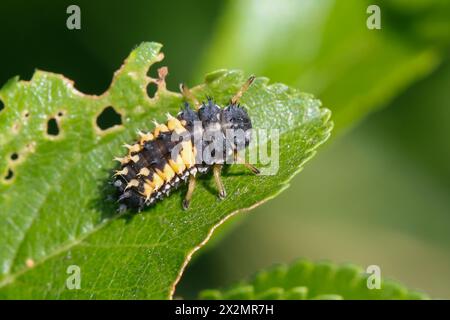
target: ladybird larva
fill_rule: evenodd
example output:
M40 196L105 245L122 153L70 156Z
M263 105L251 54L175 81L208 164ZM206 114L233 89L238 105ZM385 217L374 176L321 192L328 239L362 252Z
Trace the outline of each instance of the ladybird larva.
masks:
M231 156L236 159L238 151L248 146L252 135L247 133L252 127L251 120L246 110L239 104L239 100L255 79L252 75L231 99L228 105L223 108L216 104L212 98L208 97L206 103L199 103L185 85L180 86L183 96L195 102L195 110L186 101L184 107L175 117L168 114L166 124L155 123L153 132L139 132L139 139L135 143L123 145L128 149L128 154L122 158L114 158L120 162L120 167L114 174L114 185L118 191L119 210L123 211L129 208L140 210L168 196L171 191L186 183L188 187L186 195L183 201L183 208L188 209L195 186L195 178L197 174L204 174L212 169L215 182L221 199L227 196L221 178L221 170L227 158ZM212 152L213 157L212 162L198 156L213 143L217 143L218 138L223 138L223 152ZM245 134L239 138L235 135L230 138L227 134L229 130L241 130ZM244 163L250 170L257 174L260 170L248 163Z

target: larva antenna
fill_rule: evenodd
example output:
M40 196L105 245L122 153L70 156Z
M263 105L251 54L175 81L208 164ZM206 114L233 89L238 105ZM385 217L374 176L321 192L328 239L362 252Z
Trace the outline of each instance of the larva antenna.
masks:
M197 110L200 108L200 104L199 102L188 87L185 84L181 83L180 86L180 90L185 99L188 99L193 101L195 106L196 111Z
M242 96L248 89L255 79L255 76L253 75L248 78L248 79L242 86L239 90L231 99L231 105L236 105L239 101Z

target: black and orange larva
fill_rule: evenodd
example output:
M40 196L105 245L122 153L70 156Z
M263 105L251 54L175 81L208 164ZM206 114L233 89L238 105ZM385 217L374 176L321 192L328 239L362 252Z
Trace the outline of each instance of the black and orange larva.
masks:
M207 173L212 167L214 177L219 193L219 198L223 199L227 195L220 176L226 155L221 159L213 163L196 162L197 145L193 140L195 136L204 137L208 132L219 131L224 138L226 143L230 143L235 160L239 150L248 146L252 135L245 135L241 144L234 141L226 141L225 131L241 129L246 132L252 128L251 120L245 109L238 104L240 98L255 79L252 75L231 100L225 108L221 108L209 96L206 103L199 103L186 86L180 85L181 91L186 100L191 99L195 104L194 111L187 102L175 118L168 114L167 124L155 124L154 132L148 133L139 132L140 138L134 145L125 145L128 149L128 155L123 158L116 158L121 164L120 169L116 171L114 185L117 189L119 194L118 200L120 204L119 210L123 211L129 208L140 210L146 206L151 205L169 195L171 191L184 183L188 182L188 189L183 204L184 209L188 209L195 186L195 175ZM189 139L171 141L173 132L180 136L188 133ZM255 173L259 173L258 169L248 163L244 164ZM202 132L194 134L194 128ZM178 148L174 156L173 148ZM196 121L201 125L195 126Z

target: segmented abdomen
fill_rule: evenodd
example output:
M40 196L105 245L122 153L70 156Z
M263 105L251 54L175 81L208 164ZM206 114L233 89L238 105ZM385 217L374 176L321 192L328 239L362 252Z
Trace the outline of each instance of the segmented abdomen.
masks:
M196 150L190 139L182 139L173 141L173 133L176 133L179 138L190 132L185 127L186 121L169 116L167 124L158 124L152 133L141 133L139 141L133 145L126 145L129 150L128 154L125 158L118 159L121 163L121 168L115 174L117 178L114 183L120 193L119 201L127 207L134 207L141 208L167 196L173 188L177 188L181 183L186 181L190 174L194 175L198 172L195 163Z

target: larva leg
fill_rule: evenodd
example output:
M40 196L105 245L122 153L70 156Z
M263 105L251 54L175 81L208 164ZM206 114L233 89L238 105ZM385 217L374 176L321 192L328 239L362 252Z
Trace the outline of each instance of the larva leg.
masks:
M195 177L192 174L189 178L188 186L188 190L186 194L185 198L183 201L183 209L187 210L189 207L194 190L195 189L196 181Z
M213 167L213 173L215 182L219 191L219 193L218 195L220 199L224 199L226 196L226 191L223 184L221 177L221 175L222 165L215 164Z
M240 157L238 155L236 151L234 154L234 159L235 163L243 163L247 169L248 168L252 173L256 174L260 174L260 170L253 165L247 162L246 160L242 161Z
M244 164L246 167L247 168L255 174L260 174L260 170L253 165L249 163L244 163Z
M251 76L244 84L237 93L233 96L231 100L231 104L233 105L237 104L242 96L248 89L250 85L251 85L255 78L255 76Z

